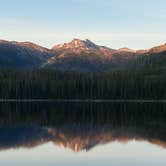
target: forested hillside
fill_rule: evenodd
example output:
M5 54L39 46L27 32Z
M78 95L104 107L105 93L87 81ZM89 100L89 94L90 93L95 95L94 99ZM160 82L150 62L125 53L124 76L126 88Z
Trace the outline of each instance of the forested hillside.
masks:
M145 68L140 70L133 70L115 71L108 73L85 73L65 72L47 71L45 70L25 71L1 70L0 75L0 98L5 99L166 99L166 74L165 70L158 68Z
M122 66L126 68L132 68L136 69L147 68L162 68L162 69L166 68L166 51L162 51L164 52L157 53L145 54L147 55L140 56L133 60L130 60L125 63Z

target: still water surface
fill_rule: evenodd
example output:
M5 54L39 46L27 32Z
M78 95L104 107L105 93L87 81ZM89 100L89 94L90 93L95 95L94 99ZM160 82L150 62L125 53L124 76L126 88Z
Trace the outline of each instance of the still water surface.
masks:
M111 166L109 165L118 166L166 166L166 103L0 103L0 165L7 166L71 166L75 165L80 166Z

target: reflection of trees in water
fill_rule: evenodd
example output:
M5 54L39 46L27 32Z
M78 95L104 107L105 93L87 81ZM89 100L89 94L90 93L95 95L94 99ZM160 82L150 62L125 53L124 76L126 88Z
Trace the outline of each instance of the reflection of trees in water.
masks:
M166 104L162 103L120 103L58 103L9 103L0 103L0 125L7 124L12 124L12 125L21 123L28 124L53 125L59 124L74 123L78 124L85 123L97 125L104 124L111 124L115 126L132 125L154 125L152 124L159 125L164 125L166 122Z
M88 150L99 144L104 144L113 141L125 142L133 139L140 140L145 140L152 143L166 147L166 104L154 103L132 103L128 104L120 103L74 103L44 103L36 104L38 103L5 103L7 104L1 103L0 106L0 147L5 148L17 147L21 146L26 147L32 147L45 142L51 141L58 145L70 148L76 151L84 149Z

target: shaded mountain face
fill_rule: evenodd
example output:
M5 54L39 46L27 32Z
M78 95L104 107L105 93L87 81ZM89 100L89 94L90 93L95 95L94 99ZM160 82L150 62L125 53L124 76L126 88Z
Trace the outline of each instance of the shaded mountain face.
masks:
M62 44L56 45L51 49L45 48L30 42L12 42L1 40L0 43L0 68L13 68L30 69L34 69L43 68L60 70L65 71L81 71L85 72L102 71L108 71L114 69L120 68L126 62L132 60L136 60L141 56L147 56L155 54L156 56L162 52L166 51L166 44L146 50L134 50L125 47L120 49L113 49L106 47L97 45L89 40L85 40L73 39L71 42Z
M1 39L0 44L0 67L9 68L19 68L23 69L32 68L37 68L41 66L51 55L50 50L49 50L45 48L29 42L14 42L2 41Z

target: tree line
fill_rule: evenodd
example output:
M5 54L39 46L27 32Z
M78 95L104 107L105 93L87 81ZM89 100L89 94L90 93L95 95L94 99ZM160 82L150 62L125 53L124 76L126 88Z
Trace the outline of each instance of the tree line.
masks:
M1 69L0 72L0 98L3 99L166 99L166 73L163 69L155 68L143 68L140 70L134 69L114 71L106 73L90 73L68 72L64 72L49 70L33 70L25 71L15 70L7 69L9 70Z

